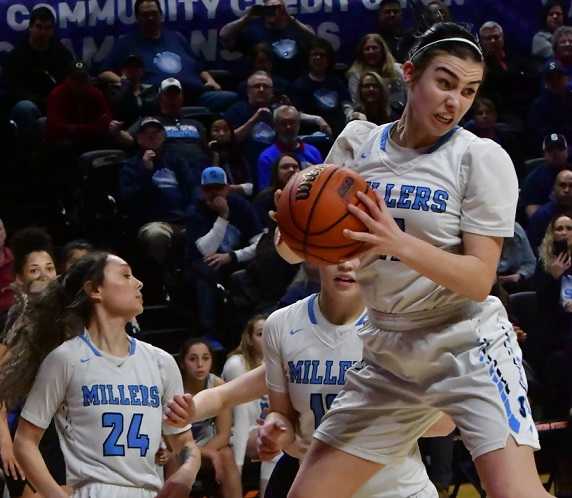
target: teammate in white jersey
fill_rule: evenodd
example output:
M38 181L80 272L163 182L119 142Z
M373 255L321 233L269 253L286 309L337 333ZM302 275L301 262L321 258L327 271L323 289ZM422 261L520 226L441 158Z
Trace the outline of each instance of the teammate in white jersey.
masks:
M125 324L142 311L141 282L134 277L128 264L117 256L97 252L83 257L65 274L50 284L41 296L27 308L18 322L20 329L0 375L0 398L10 403L27 396L15 437L15 448L18 460L28 479L40 494L49 498L67 496L49 473L38 449L38 442L54 416L66 464L68 486L73 487L73 498L182 498L188 496L200 464L200 456L188 426L178 429L163 425L163 410L167 400L183 392L182 379L175 360L166 352L130 337L125 332ZM181 467L164 483L154 460L163 435L170 448L179 455Z
M273 313L264 324L264 353L266 378L272 411L266 419L259 436L261 458L269 459L284 449L289 453L280 458L266 490L266 498L285 497L295 477L299 464L324 413L344 384L346 371L362 357L362 344L356 331L365 324L366 311L355 278L354 268L358 261L354 260L321 268L321 292ZM170 405L169 420L178 425L202 418L230 405L253 399L266 391L263 380L264 374L262 368L256 368L256 375L246 374L220 387L202 392L189 404L179 396ZM409 455L382 470L360 489L354 496L383 498L436 497L438 493L428 477L416 446ZM446 421L431 429L431 435L444 435L454 427Z
M408 102L400 121L379 127L363 122L350 123L335 142L326 161L358 170L380 195L378 204L361 195L369 214L350 206L352 213L364 222L369 232L346 232L347 237L370 244L357 275L369 313L369 324L360 333L364 343L363 360L347 371L345 387L324 417L288 497L293 498L348 498L380 468L408 455L421 434L444 412L453 418L475 462L484 487L491 498L537 498L549 496L539 481L532 450L538 447L538 437L527 400L527 385L516 337L499 300L487 297L494 281L503 238L512 236L518 191L516 177L510 158L496 143L475 136L456 126L470 107L485 75L482 52L472 34L452 23L439 23L430 28L418 41L402 70L408 89Z

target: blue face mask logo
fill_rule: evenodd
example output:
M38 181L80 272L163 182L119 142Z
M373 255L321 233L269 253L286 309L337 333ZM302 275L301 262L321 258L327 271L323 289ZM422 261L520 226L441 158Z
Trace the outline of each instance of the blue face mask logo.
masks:
M178 54L168 51L166 51L157 53L154 57L153 60L154 65L163 73L172 75L180 73L182 69L182 62L181 58Z
M572 275L563 275L561 278L561 286L560 299L561 305L564 311L568 312L572 312Z
M174 172L167 168L161 168L154 173L152 179L153 183L160 189L169 189L178 187L178 183Z
M252 136L254 140L260 142L269 144L273 143L275 136L275 131L271 126L264 122L259 122L254 125L252 132Z
M316 100L319 107L330 110L335 109L338 105L338 94L336 91L321 89L317 89L313 95Z
M298 53L298 47L296 41L291 39L282 39L273 43L272 46L273 51L277 58L285 60L290 60L294 58Z

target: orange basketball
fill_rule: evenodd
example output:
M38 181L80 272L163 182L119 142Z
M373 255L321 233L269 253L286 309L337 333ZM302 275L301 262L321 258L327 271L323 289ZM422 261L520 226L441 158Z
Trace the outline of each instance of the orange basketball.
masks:
M356 194L360 191L376 201L376 195L361 176L351 170L333 165L318 165L303 170L292 177L284 189L280 198L276 216L281 235L288 246L296 253L311 263L320 264L334 264L344 259L348 259L356 255L364 249L363 243L352 240L343 235L343 229L349 229L355 231L367 231L365 225L348 211L347 207L350 203L362 209L367 210Z

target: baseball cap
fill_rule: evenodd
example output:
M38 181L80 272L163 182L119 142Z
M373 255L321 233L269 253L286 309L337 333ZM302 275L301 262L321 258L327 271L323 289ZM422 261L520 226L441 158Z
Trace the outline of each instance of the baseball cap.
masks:
M546 136L543 141L543 150L553 150L557 149L559 150L563 150L567 149L567 141L564 135L555 133L553 133Z
M180 82L180 81L175 78L168 78L164 80L163 80L160 85L160 92L163 92L172 87L175 87L182 91L182 86Z
M560 62L556 61L549 61L544 65L543 70L543 76L547 76L555 74L566 74L566 72Z
M145 117L141 120L139 125L138 132L142 130L146 127L153 126L159 128L164 131L164 126L160 120L154 117L148 116L149 117Z
M212 166L204 169L201 176L201 185L226 185L228 184L226 172L221 168L216 166Z

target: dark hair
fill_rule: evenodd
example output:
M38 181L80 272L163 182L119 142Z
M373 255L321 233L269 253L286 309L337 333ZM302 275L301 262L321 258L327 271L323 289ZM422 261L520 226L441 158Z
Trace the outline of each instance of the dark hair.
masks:
M319 38L314 38L309 47L308 52L308 57L310 57L311 52L315 49L320 49L325 51L328 59L328 66L327 70L330 71L332 70L335 64L335 52L331 44L327 40L317 37Z
M549 12L553 7L558 6L562 7L563 15L563 25L566 25L568 23L567 10L565 2L561 0L548 0L542 9L541 14L541 28L547 28L546 19Z
M160 4L159 0L135 0L134 6L133 9L136 17L137 16L139 15L139 11L141 4L148 2L152 2L155 3L160 13L162 13L161 5Z
M44 251L48 253L55 262L53 243L52 239L47 231L38 227L29 227L16 231L10 240L9 246L14 255L14 270L16 274L21 274L26 263L30 253Z
M178 357L179 367L182 373L185 374L184 360L190 349L194 346L198 344L204 344L207 348L213 360L214 365L214 351L210 342L207 338L201 337L189 339L183 343L179 351Z
M298 165L300 171L302 169L302 165L298 157L297 157L292 153L286 152L281 154L273 164L271 168L271 172L270 189L274 190L282 187L278 185L278 177L279 165L282 159L286 157L289 157L295 160Z
M84 285L89 281L95 286L102 285L104 278L104 270L110 253L104 252L93 252L81 259L67 272L48 284L45 290L28 300L7 334L10 339L6 341L7 351L0 356L0 401L12 407L22 401L27 395L33 383L40 365L47 355L65 341L80 335L90 319L93 305L84 289Z
M61 269L66 268L65 267L74 250L83 250L89 253L95 250L94 246L86 240L82 239L75 239L65 244L61 251Z
M420 36L409 52L409 60L415 64L416 71L417 75L421 75L433 58L440 53L444 52L462 59L468 59L485 64L484 62L481 49L475 36L461 25L451 22L436 23L432 26ZM444 40L449 38L462 38L467 40L480 49L478 50L467 43L456 41L449 41L436 44L424 50L422 49L432 43L440 40Z
M497 114L497 111L495 103L490 99L486 97L482 97L478 96L475 100L472 107L475 112L479 107L485 107L490 111L495 112L493 113Z
M30 27L35 21L50 22L55 25L56 20L52 10L44 6L39 6L41 7L34 8L30 14L29 25Z
M390 98L388 86L383 79L377 72L371 71L367 71L361 75L358 87L358 94L359 106L355 109L364 113L368 118L368 120L377 124L381 124L389 122L391 118L390 105ZM363 84L366 77L370 77L374 79L378 85L381 93L380 98L377 102L377 109L367 108L362 100L361 95Z

